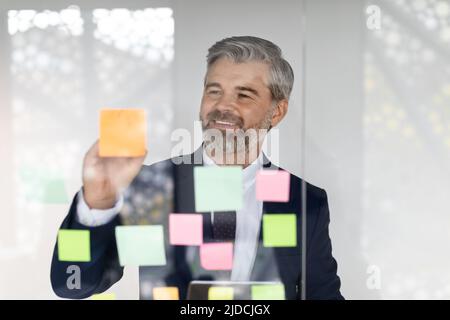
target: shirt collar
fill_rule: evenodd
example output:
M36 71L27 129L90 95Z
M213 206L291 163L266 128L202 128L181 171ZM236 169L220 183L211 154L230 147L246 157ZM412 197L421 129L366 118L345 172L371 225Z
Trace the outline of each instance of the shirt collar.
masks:
M261 151L258 156L258 158L253 161L250 165L243 169L243 176L244 184L250 183L253 182L256 176L257 171L262 168L263 160L263 152ZM203 164L207 166L217 166L217 165L214 161L214 160L209 157L206 152L204 148L203 150Z

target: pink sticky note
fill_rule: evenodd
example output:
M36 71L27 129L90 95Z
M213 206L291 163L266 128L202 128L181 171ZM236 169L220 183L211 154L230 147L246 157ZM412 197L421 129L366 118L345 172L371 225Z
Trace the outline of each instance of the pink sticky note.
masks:
M188 246L190 245L194 246L203 244L203 219L201 214L178 214L169 214L169 232L170 244L175 245L184 245Z
M281 170L261 170L257 172L256 181L256 196L257 200L263 201L276 202L289 202L290 176L289 172Z
M200 259L201 265L204 269L209 270L231 270L233 266L233 243L205 243L200 246Z

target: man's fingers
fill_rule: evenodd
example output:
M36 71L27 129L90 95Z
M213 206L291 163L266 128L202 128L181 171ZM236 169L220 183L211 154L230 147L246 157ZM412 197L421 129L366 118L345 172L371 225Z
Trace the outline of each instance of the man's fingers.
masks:
M94 168L98 159L98 140L96 140L96 141L90 148L86 154L84 160L83 167L83 171L82 175L84 180L85 179L89 180L95 178L95 168Z
M140 156L128 157L126 157L126 160L129 162L140 162L142 163L145 159L148 153L148 151L146 148L144 155Z
M146 157L148 153L148 151L146 148L144 155L142 156L137 157L133 158L132 157L132 162L138 164L142 164Z
M139 159L143 162L145 159L148 153L148 151L146 148L144 155L139 157Z
M91 146L86 155L89 157L93 156L97 157L98 156L99 146L99 140L97 139L92 146Z

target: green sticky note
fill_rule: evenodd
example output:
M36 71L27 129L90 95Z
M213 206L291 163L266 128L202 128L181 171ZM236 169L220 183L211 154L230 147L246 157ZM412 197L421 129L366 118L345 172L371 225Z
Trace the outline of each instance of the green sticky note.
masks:
M263 214L263 245L266 247L295 247L297 244L297 238L296 215L294 214Z
M263 284L259 285L252 285L251 290L252 300L285 300L285 292L284 285L282 284Z
M137 226L118 226L115 230L120 266L162 266L166 264L166 258L164 240L163 225L139 225Z
M67 193L64 179L58 174L53 173L48 170L28 168L26 167L21 169L20 173L21 181L21 187L27 200L44 204L61 204L68 203L69 199Z
M213 286L209 288L208 293L208 300L233 300L234 298L234 291L232 287L217 286Z
M243 187L242 166L228 166L224 167L214 166L208 166L204 167L198 166L194 168L195 205L197 212L218 211L226 211L239 210L242 208L243 198Z
M64 180L60 179L48 179L44 184L44 192L42 201L45 203L54 204L67 203L68 199L67 194L65 188Z
M58 235L58 257L60 261L83 262L88 262L91 260L90 243L90 230L59 230Z

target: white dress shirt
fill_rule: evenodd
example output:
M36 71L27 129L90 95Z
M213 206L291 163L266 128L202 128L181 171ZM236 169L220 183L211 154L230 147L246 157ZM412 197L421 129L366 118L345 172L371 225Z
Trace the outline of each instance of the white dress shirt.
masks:
M253 267L257 249L259 236L263 202L256 200L256 172L262 168L262 151L257 159L243 170L243 207L236 211L236 234L234 246L233 267L231 274L231 281L249 281ZM120 211L124 202L122 195L113 208L104 210L90 209L87 205L84 199L82 190L78 193L77 214L77 219L82 224L91 227L102 225L111 221ZM215 162L203 150L203 164L206 166L216 166ZM213 219L214 214L210 215Z
M259 156L253 163L243 169L243 207L236 211L236 233L234 246L233 267L231 275L231 281L249 281L256 254L260 228L260 224L262 212L262 202L256 200L256 174L258 170L262 168L262 152ZM206 166L216 166L215 162L203 151L203 164ZM212 212L212 220L214 214Z

